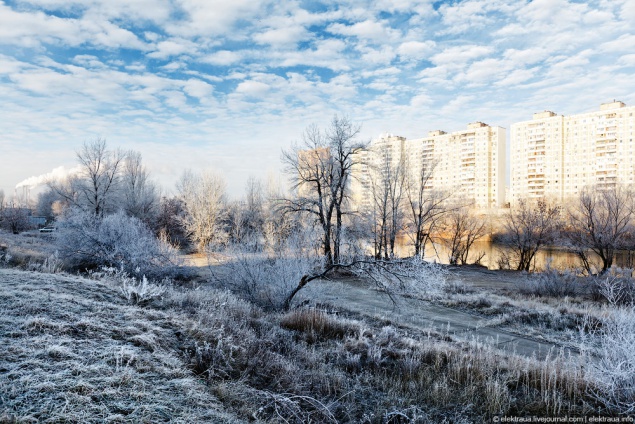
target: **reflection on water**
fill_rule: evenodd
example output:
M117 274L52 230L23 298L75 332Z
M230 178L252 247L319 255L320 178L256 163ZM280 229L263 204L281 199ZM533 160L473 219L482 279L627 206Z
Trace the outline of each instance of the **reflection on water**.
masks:
M562 269L581 268L581 263L577 256L573 253L562 249L554 248L550 248L539 251L535 259L535 270L543 270L549 262L553 268ZM470 251L469 258L469 263L473 263L481 256L480 264L491 269L499 269L499 262L503 254L511 252L510 248L487 241L482 241L474 244ZM427 243L425 251L425 260L430 261L434 261L446 264L449 263L449 251L443 244L437 243ZM618 252L616 256L614 264L619 267L633 268L633 257L626 252ZM401 245L397 253L402 256L409 256L413 254L414 250L410 245ZM600 263L592 252L589 256L597 267Z

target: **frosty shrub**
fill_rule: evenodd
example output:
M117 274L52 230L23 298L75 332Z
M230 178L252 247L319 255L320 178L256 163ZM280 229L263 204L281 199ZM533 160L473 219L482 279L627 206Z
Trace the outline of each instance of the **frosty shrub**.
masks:
M157 276L161 274L169 274L177 271L179 262L176 250L166 242L158 240L145 225L137 218L128 216L121 212L100 218L92 214L73 209L60 223L57 244L61 256L67 266L72 269L95 269L105 266L118 268L139 275Z
M441 295L446 290L448 269L436 263L425 262L418 257L414 257L404 260L389 262L380 261L360 263L359 267L351 268L360 276L366 276L380 288L390 293L397 293L419 297L433 297Z
M521 283L520 288L521 292L537 296L544 296L559 297L572 296L576 295L576 289L579 285L579 280L575 272L568 270L557 270L548 265L543 272L527 275Z
M441 294L446 287L448 271L447 268L435 263L426 262L417 257L415 257L403 263L396 272L405 272L407 277L402 285L402 292L416 296L437 296Z
M224 253L227 258L223 264L216 267L210 267L215 280L245 299L268 310L276 310L281 309L287 297L299 283L303 276L312 271L321 265L321 258L313 254L313 249L304 247L303 239L299 236L292 236L275 249L267 251L255 249L252 243L247 242L229 245Z
M600 339L599 360L590 362L592 374L597 387L592 394L611 412L622 414L635 414L635 307L631 306L626 308L615 308L604 322Z
M633 305L635 302L635 280L632 276L632 270L628 269L621 269L617 268L611 270L607 275L596 277L594 283L594 288L598 294L612 305L617 306L622 306Z
M160 297L165 293L166 289L165 285L158 285L149 282L144 274L139 282L135 277L130 277L124 274L120 276L121 285L120 290L122 294L130 303L138 305L144 305L150 302L154 299Z

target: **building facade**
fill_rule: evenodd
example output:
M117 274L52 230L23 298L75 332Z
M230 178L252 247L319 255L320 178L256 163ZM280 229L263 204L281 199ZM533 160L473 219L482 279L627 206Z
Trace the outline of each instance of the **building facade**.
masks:
M505 202L506 149L506 130L500 127L490 126L481 122L476 122L468 125L467 129L450 133L438 130L429 132L426 138L410 139L390 135L380 137L372 142L369 149L361 153L354 174L352 189L353 201L360 207L367 207L372 196L373 174L386 173L387 165L402 168L406 179L411 182L422 182L422 174L425 174L425 189L448 191L480 209L489 209L501 207Z
M511 129L510 159L511 177L511 203L515 205L520 199L545 198L560 202L579 195L580 191L587 186L610 188L620 184L631 185L635 183L635 134L633 128L635 124L635 107L627 107L623 102L615 101L601 105L598 111L568 116L561 116L549 111L534 114L533 120L512 124Z

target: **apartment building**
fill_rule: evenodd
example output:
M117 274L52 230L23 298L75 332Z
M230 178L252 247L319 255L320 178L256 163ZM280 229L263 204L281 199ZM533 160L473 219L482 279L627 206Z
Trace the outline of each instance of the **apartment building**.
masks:
M404 170L406 162L406 138L389 134L384 134L372 141L368 148L356 154L355 163L352 169L351 188L351 196L354 204L359 208L367 210L371 208L374 195L385 188L380 186L391 180L392 174L401 174Z
M631 185L635 183L635 144L634 140L635 107L627 107L623 102L614 101L601 105L598 111L568 116L561 116L549 111L535 114L532 120L513 124L511 128L511 153L510 157L511 177L511 202L516 203L519 199L544 198L560 201L577 196L585 186L613 187L617 184L626 184Z
M367 206L372 194L371 188L372 174L379 168L368 165L388 160L394 165L402 161L407 178L412 182L421 181L420 172L431 172L424 185L427 190L449 190L455 195L473 203L476 208L487 209L501 207L505 201L506 134L505 128L490 126L479 121L468 125L467 129L450 133L438 130L429 132L427 137L416 139L409 139L393 136L383 136L373 141L369 149L360 155L361 162L366 163L356 167L352 186L353 200L357 205ZM382 157L378 152L384 152Z
M532 120L513 124L511 128L510 159L510 176L512 203L516 202L519 198L526 199L548 198L561 199L563 195L564 179L563 175L564 117L548 110L544 112L535 113Z

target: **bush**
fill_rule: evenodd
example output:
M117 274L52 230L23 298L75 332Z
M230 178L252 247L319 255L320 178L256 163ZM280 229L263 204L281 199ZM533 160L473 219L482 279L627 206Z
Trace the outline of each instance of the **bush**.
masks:
M546 296L557 297L576 296L579 283L579 279L575 272L569 270L561 271L548 266L543 272L530 275L522 282L520 288L521 292L537 296Z
M292 237L274 251L266 252L251 248L248 243L230 245L224 252L226 259L220 267L211 267L212 273L217 282L228 288L241 297L267 310L277 310L282 309L286 299L304 276L320 265L321 259L302 248L299 240Z
M153 300L160 297L165 293L166 289L165 285L158 285L151 283L149 283L145 275L144 275L140 281L133 277L129 277L125 275L121 275L121 284L120 291L122 294L128 301L130 303L142 306L148 304Z
M592 373L597 389L593 390L593 394L611 413L628 414L635 414L635 307L620 308L613 311L608 319L604 321L600 341L599 360L590 362Z
M67 267L78 270L95 269L103 267L114 267L136 275L147 275L152 277L176 272L180 263L175 249L166 242L156 239L148 228L137 218L127 216L122 212L99 218L92 214L77 210L73 210L60 221L57 242L58 249Z
M628 269L624 270L620 269L614 269L607 275L603 277L596 277L592 284L592 288L593 292L614 306L622 306L633 305L635 302L635 279L632 278L632 270Z
M425 262L418 257L414 257L406 260L385 263L380 261L375 263L362 264L359 268L352 269L361 276L367 275L377 286L390 293L396 293L418 297L437 297L442 294L447 287L447 281L448 271L446 267L435 263Z

